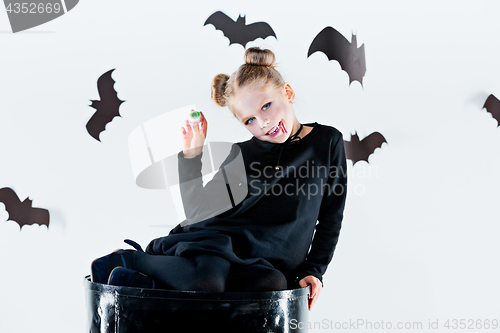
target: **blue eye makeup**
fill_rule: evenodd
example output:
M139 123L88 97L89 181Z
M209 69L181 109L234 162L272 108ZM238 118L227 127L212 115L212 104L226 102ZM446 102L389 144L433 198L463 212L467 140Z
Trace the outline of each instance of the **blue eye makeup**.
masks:
M271 102L267 102L269 103L264 104L261 109L263 111L265 111L270 108L270 107L272 103ZM251 117L243 123L246 125L250 125L256 118L255 117Z
M256 119L253 117L249 118L245 123L245 125L248 125Z

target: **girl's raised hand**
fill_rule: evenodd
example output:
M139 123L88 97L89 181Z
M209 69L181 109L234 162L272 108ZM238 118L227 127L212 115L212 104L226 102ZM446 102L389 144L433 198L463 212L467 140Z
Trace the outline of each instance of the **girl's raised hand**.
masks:
M206 118L200 110L200 112L202 115L202 121L199 123L192 124L186 119L185 124L186 128L181 127L181 131L183 138L183 153L185 158L192 158L198 155L202 152L204 141L206 137L207 133L207 122Z

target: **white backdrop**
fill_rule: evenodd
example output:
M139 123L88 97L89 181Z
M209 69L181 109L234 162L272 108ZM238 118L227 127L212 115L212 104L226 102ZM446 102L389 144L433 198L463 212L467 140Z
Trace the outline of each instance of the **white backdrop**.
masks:
M73 10L55 20L23 32L12 34L6 12L0 11L0 187L12 187L22 199L33 198L33 206L50 210L50 228L35 226L18 227L0 203L0 332L85 332L86 313L82 278L90 272L90 261L123 246L123 238L132 238L144 246L152 239L166 234L176 223L173 202L167 190L144 190L135 185L129 158L127 140L132 130L146 121L171 110L193 103L208 116L210 141L240 141L251 137L227 110L215 106L210 99L210 80L220 72L231 74L243 61L243 46L230 43L222 32L203 22L219 9L234 19L246 14L247 23L264 21L270 24L278 38L257 39L246 46L268 47L276 53L279 70L296 91L295 111L301 123L317 121L338 128L347 140L356 130L361 138L377 130L388 140L367 162L349 163L349 191L343 228L335 256L325 276L323 292L310 314L311 332L337 331L334 323L371 322L374 330L384 331L380 325L421 322L423 332L428 330L429 323L438 321L439 331L451 331L443 327L447 319L500 320L500 277L497 261L500 245L496 240L500 229L497 209L500 184L500 129L497 122L482 107L489 93L500 97L500 27L498 23L500 4L496 1L288 1L209 1L155 2L82 0ZM318 52L307 58L307 49L314 38L325 26L331 26L350 39L351 32L357 33L358 45L365 44L367 72L362 85L350 81L338 63ZM98 77L112 68L119 99L126 100L120 107L121 118L114 118L96 142L84 127L94 112L89 100L99 100L96 83ZM351 327L351 331L366 331L366 326Z

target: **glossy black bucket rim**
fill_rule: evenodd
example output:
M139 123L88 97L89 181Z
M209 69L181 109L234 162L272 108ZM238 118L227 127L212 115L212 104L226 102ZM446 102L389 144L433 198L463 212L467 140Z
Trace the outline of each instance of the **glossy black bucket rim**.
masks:
M100 293L115 293L121 296L129 297L150 298L170 299L189 300L231 301L248 301L271 300L294 299L308 297L310 290L308 286L301 288L277 291L253 292L214 292L192 291L167 290L161 289L151 289L120 286L115 286L93 282L91 280L90 275L84 276L84 286L88 290Z

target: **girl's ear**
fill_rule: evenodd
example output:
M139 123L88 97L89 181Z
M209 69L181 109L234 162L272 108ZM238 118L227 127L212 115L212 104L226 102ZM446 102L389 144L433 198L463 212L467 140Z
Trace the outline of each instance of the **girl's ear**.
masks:
M287 83L285 83L283 87L284 87L284 89L285 95L289 102L290 103L292 104L294 100L295 96L295 94L291 86Z

